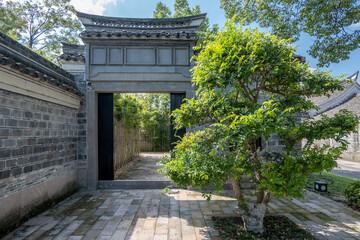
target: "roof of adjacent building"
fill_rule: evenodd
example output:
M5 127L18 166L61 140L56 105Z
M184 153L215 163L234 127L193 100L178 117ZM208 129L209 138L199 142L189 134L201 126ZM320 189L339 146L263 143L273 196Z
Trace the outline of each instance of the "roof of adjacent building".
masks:
M91 38L99 38L144 39L162 39L185 40L196 40L197 38L196 32L202 22L205 20L206 14L203 14L179 18L158 19L150 18L122 18L102 16L88 14L77 12L76 15L85 27L85 31L81 33L80 37L84 39Z
M9 66L13 69L18 71L24 74L27 74L38 79L49 83L75 94L81 94L78 90L73 75L46 59L4 34L0 32L0 65L4 65Z
M59 58L62 60L66 61L81 62L85 62L85 45L71 44L63 42L62 43L62 53Z
M336 91L330 94L332 95L328 96L323 96L319 97L311 98L311 100L314 104L320 108L320 110L316 111L315 110L309 115L314 116L315 116L329 111L338 107L348 103L354 100L352 99L359 96L356 95L360 93L360 86L358 82L357 81L359 73L359 71L347 78L347 79L352 81L350 82L344 82L344 90L340 91Z

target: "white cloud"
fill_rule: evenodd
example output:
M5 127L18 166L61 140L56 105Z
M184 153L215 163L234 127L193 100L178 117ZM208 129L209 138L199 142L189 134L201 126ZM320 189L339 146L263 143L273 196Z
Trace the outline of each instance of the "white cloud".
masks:
M103 15L105 8L107 4L112 4L116 5L116 4L118 1L123 2L126 0L72 0L71 3L75 8L78 11L86 13L99 15Z

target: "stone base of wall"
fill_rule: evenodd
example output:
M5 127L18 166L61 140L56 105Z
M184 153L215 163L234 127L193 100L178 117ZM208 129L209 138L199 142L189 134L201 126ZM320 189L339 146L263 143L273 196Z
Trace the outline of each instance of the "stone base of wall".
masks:
M65 175L59 177L51 180L25 189L16 193L0 198L0 236L8 233L12 229L29 218L43 211L73 193L77 188L77 171L75 170Z
M77 179L78 189L82 189L87 188L87 169L78 169L78 175Z

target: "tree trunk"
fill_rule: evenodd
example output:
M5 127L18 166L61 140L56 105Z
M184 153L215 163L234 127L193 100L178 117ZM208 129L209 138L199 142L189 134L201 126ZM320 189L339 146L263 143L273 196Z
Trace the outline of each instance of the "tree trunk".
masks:
M255 203L253 204L249 204L248 207L248 213L243 215L242 214L243 223L244 221L244 226L247 231L255 233L259 233L261 234L265 232L265 229L263 223L263 219L266 211L267 205L268 204L262 203Z
M236 197L238 201L238 213L240 214L244 214L243 203L244 205L244 199L243 195L241 191L241 182L231 177L229 177L231 183Z

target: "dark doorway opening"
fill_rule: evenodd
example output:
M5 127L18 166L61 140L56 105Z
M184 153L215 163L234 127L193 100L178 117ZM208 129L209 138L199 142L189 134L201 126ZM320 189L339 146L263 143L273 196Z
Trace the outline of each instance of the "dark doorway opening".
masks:
M117 138L116 134L114 134L114 128L116 128L116 118L114 118L114 93L99 93L98 100L98 132L99 130L98 137L98 162L98 171L99 180L114 180L114 177L117 176L115 172L116 168L114 165L114 161L117 156L118 148L118 144L115 148L115 138ZM186 130L182 129L176 131L172 122L173 120L172 118L171 121L168 125L170 128L170 140L168 144L169 148L173 149L175 143L185 134ZM170 93L170 112L180 107L185 97L185 93ZM157 158L160 156L148 154L150 158ZM155 161L150 159L149 161Z
M99 180L114 180L113 154L114 147L113 142L113 93L99 93L98 100L98 152L99 156L98 171Z

